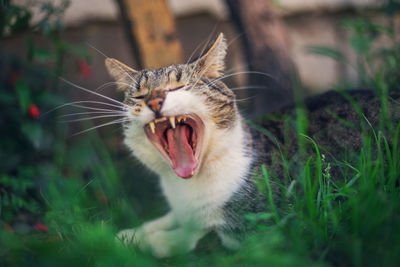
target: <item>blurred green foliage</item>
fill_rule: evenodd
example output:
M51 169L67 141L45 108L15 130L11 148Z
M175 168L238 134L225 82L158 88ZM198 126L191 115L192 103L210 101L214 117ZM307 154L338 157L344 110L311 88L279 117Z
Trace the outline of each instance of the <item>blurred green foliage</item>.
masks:
M19 37L21 33L25 41L25 55L11 55L6 51L0 50L0 67L2 71L0 75L0 125L2 129L0 137L0 159L1 163L0 178L0 219L2 223L12 224L20 213L39 214L44 212L43 200L39 193L46 187L48 178L47 171L42 167L52 162L52 158L57 155L57 147L61 145L66 132L66 126L55 123L55 113L51 114L45 118L40 117L42 113L66 102L58 85L57 77L63 73L64 64L63 60L66 55L82 56L89 57L81 48L70 45L61 39L63 25L60 18L70 2L62 1L55 5L51 4L47 1L36 1L31 4L40 8L41 17L35 25L31 23L32 14L29 9L12 1L7 1L0 6L0 38L4 40ZM38 45L33 39L44 38L44 44Z

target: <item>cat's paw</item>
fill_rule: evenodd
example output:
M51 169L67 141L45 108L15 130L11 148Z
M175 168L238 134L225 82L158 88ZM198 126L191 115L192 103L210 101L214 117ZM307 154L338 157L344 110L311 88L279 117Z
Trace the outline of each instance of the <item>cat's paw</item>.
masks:
M130 246L131 245L140 247L143 251L147 246L146 232L141 228L143 227L137 227L139 228L127 229L123 230L118 233L116 239L117 242Z
M160 231L149 233L147 237L148 245L148 249L155 257L159 258L163 258L168 257L179 254L186 253L194 249L199 239L204 236L207 231L205 230L189 231L186 229L178 228L173 230L167 231Z
M117 235L118 242L122 243L129 246L137 246L141 251L150 253L157 258L162 258L169 257L174 255L188 252L194 249L198 241L207 231L194 231L194 232L179 228L167 231L162 230L153 232L148 232L146 227L142 227L120 231Z
M160 258L165 258L173 255L177 252L176 245L174 241L166 231L158 231L152 233L148 235L148 246L147 248L150 253L155 257Z
M150 233L146 231L143 227L136 228L123 230L118 233L116 238L117 242L121 243L127 246L134 246L139 247L141 251L150 253L154 256L158 258L164 258L172 255L172 250L173 244L169 241L165 231L161 231Z

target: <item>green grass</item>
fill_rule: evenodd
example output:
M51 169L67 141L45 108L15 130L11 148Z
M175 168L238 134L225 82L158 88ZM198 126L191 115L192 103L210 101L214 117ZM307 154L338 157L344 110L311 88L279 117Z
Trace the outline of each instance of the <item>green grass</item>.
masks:
M153 197L150 193L142 198L136 198L134 193L149 189L149 185L138 177L146 174L137 172L141 167L132 167L127 163L120 167L95 134L67 150L65 145L59 145L54 163L43 167L48 185L41 195L47 208L43 221L50 228L47 233L32 232L22 235L0 230L0 265L21 266L87 265L108 266L205 266L209 265L228 266L254 265L259 266L396 266L400 261L400 161L399 148L400 123L395 124L389 120L383 121L378 129L373 129L365 118L362 149L351 162L339 159L335 162L327 162L317 143L306 134L307 114L299 108L298 112L299 146L313 146L313 152L300 148L304 160L301 170L278 185L282 190L283 201L278 205L272 197L271 184L272 180L267 169L262 167L270 211L256 215L245 215L257 225L257 232L248 236L243 242L241 250L234 252L227 251L220 247L217 241L204 240L195 252L168 259L158 260L133 248L122 247L114 242L115 233L122 228L141 224L139 218L160 215L165 208L160 206L160 200L149 203ZM340 168L346 179L335 180L330 171L334 165ZM280 158L288 169L291 163L281 153ZM273 223L266 225L259 222L267 217ZM134 187L133 193L126 188Z

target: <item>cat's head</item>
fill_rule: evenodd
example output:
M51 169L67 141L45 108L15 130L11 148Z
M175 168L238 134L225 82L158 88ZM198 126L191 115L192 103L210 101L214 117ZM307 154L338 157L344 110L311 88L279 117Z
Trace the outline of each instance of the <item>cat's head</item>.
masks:
M238 119L238 115L234 93L219 80L222 76L227 45L222 32L215 41L199 58L188 64L174 65L159 69L148 69L140 71L134 70L114 59L107 58L105 64L111 76L117 81L119 90L125 91L125 104L130 107L129 115L131 119L126 128L132 130L137 134L125 136L136 140L128 140L132 145L137 144L138 149L146 150L145 145L154 146L170 165L177 175L183 178L189 178L198 173L203 160L218 142L225 142L221 138L234 127ZM147 151L141 154L148 153L156 150L147 147Z

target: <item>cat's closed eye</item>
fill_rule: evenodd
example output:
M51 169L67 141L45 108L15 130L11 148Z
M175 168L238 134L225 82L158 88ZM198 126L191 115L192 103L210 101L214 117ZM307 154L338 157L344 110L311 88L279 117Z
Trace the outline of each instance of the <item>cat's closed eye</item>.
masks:
M138 99L143 99L147 96L146 95L142 95L140 96L134 96L131 98Z
M133 96L131 97L135 99L137 100L140 100L146 98L147 94L143 94L145 95ZM177 87L167 90L170 92L178 90L184 87L184 85Z

